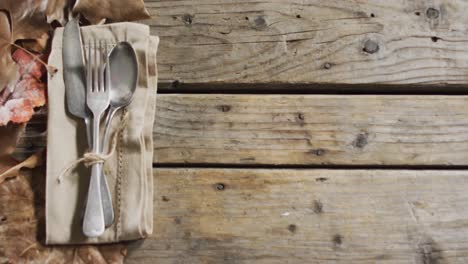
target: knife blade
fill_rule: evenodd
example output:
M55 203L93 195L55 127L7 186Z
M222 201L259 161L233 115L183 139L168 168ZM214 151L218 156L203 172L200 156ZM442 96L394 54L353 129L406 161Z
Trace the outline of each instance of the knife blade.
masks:
M90 148L92 147L91 130L91 114L88 110L86 104L85 68L83 56L81 34L79 24L79 17L74 17L68 21L64 28L62 44L63 68L63 75L65 86L65 93L67 108L71 115L84 120L86 126L86 130L88 146ZM103 174L100 181L102 202L106 227L112 225L114 218L112 200L106 178Z
M79 118L85 119L89 119L89 115L86 106L86 93L84 67L80 30L77 18L72 18L65 26L63 34L63 47L62 51L63 61L63 75L65 86L66 100L68 111L73 115ZM88 138L88 144L90 141Z

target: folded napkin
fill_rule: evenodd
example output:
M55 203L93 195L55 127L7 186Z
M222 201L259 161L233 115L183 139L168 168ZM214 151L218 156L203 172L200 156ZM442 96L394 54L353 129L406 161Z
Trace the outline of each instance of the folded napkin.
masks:
M49 64L57 68L58 72L48 77L48 100L49 104L48 117L46 205L46 244L90 244L114 242L144 238L153 232L153 180L152 175L153 143L152 136L155 111L155 102L157 87L156 53L159 41L158 37L150 36L148 26L134 23L117 23L107 25L82 27L81 31L83 43L89 43L89 40L106 40L109 46L124 40L131 43L136 50L139 66L139 79L132 103L127 107L116 114L111 125L111 133L115 132L125 117L126 125L119 135L114 153L104 164L104 168L112 195L115 217L114 224L106 229L102 236L95 238L85 237L82 232L82 223L91 171L81 164L58 179L67 167L82 156L88 150L83 121L70 116L66 110L65 89L62 69L62 42L63 28L55 30Z

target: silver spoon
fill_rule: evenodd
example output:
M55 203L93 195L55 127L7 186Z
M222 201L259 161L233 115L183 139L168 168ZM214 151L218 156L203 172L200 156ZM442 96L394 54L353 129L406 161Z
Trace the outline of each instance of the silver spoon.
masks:
M118 110L130 104L133 98L133 95L136 89L138 77L138 64L135 50L133 48L129 42L120 42L111 51L109 58L111 80L110 99L110 107L106 117L103 135L103 139L101 147L101 151L104 151L104 146L107 145L109 134L109 128L112 118ZM106 227L110 226L114 221L114 213L111 196L108 187L106 177L104 171L101 166L101 193L106 197L102 199L105 224Z

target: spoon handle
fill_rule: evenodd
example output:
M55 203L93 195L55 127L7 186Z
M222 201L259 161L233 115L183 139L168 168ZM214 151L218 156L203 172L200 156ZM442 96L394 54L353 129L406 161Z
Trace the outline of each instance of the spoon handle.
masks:
M99 172L101 195L102 202L104 215L105 225L107 227L111 225L114 221L114 212L113 208L112 197L108 185L107 180L102 164L98 164L99 166ZM103 138L100 150L102 154L107 143L109 138L110 124L111 120L117 111L119 109L111 106L108 113L107 112L104 128L103 134Z

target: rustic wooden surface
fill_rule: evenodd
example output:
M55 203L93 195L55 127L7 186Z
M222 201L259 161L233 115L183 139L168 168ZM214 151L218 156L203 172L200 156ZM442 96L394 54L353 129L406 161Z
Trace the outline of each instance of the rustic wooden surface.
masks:
M268 83L266 89L277 87L271 83L362 84L416 84L432 88L441 84L466 84L468 80L467 16L468 2L461 0L394 0L368 0L348 1L338 0L322 1L318 0L236 1L194 0L171 1L145 0L153 19L141 22L151 25L151 32L161 37L158 59L160 80L164 82L174 82L172 86L162 88L181 88L180 84L196 85L209 83L211 87L218 91L223 89L210 84L214 82L228 84L251 83ZM370 87L378 90L379 85Z
M320 95L246 95L160 94L157 99L157 111L154 132L155 152L154 163L159 164L213 164L264 165L468 165L468 96L454 96ZM37 146L45 146L44 131L46 118L44 114L31 123L20 144L23 151L35 151Z
M352 170L315 170L219 169L179 169L156 169L154 178L155 198L154 234L146 240L129 244L127 263L296 263L413 263L419 264L450 263L467 263L468 205L468 171Z
M221 1L205 0L177 1L145 0L153 19L141 22L150 25L152 34L162 37L158 54L159 91L176 94L158 95L156 123L154 128L155 164L154 234L146 240L130 243L127 263L344 263L406 263L427 264L468 263L468 191L468 171L451 165L468 165L468 96L433 95L315 95L311 92L388 93L400 92L409 93L466 93L468 70L467 1L459 0L331 0ZM16 154L23 157L45 146L46 112L41 112L28 126ZM393 170L376 170L378 165L392 165ZM425 165L439 166L430 171L420 169ZM360 165L359 169L343 170L350 167Z

